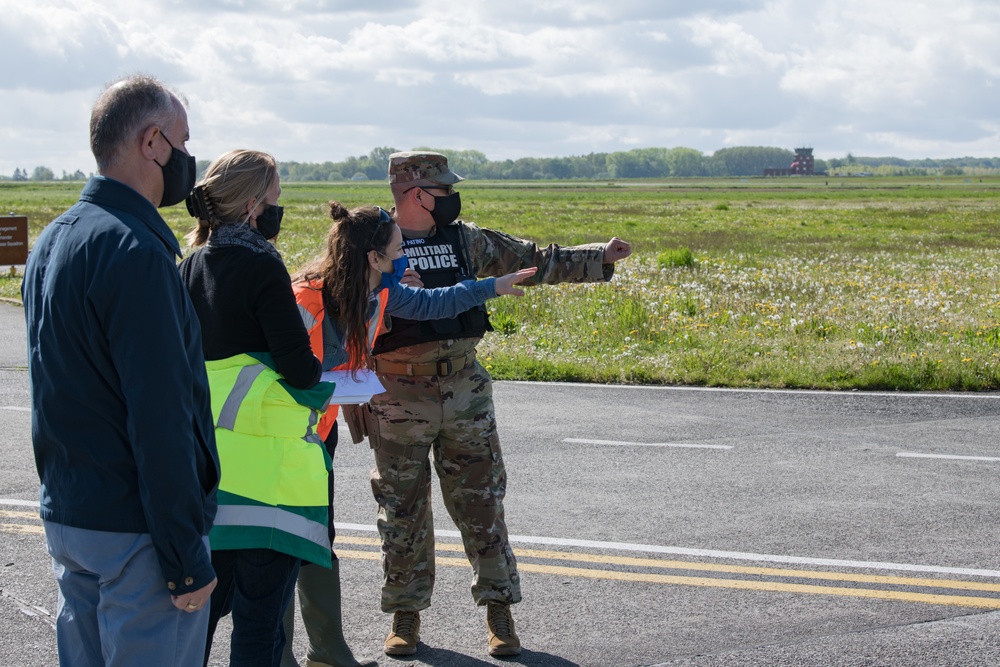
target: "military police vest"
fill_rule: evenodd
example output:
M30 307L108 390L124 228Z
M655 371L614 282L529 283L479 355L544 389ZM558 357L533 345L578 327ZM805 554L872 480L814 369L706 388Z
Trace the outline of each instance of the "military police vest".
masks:
M438 226L435 236L410 239L404 239L403 248L409 260L410 267L419 273L425 288L449 287L465 280L476 279L468 251L462 222L456 221L448 225ZM484 306L477 306L453 318L418 321L392 317L390 331L378 337L373 350L374 356L398 348L436 340L482 337L486 331L492 331Z

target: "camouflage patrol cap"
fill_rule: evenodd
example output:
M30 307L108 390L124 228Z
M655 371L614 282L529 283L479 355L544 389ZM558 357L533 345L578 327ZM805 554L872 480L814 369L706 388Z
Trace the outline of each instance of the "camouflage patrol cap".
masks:
M464 179L453 172L448 165L447 157L437 152L420 151L396 152L390 156L388 171L389 182L391 186L420 187L428 187L452 185Z

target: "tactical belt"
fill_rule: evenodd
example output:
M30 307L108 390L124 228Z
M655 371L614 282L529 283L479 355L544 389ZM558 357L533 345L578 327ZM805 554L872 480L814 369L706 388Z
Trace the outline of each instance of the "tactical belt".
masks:
M474 363L476 357L474 351L462 357L447 359L440 359L435 362L419 363L414 364L385 361L376 357L375 362L375 370L380 373L413 376L446 376L460 371Z

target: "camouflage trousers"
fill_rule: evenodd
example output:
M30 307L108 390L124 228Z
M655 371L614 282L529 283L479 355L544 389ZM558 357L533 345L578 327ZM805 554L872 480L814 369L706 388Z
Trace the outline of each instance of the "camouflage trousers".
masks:
M476 604L483 605L490 601L519 602L521 598L519 577L505 522L503 502L506 485L506 474L497 434L490 376L478 363L447 376L378 375L387 391L372 400L374 418L367 428L376 463L371 478L372 491L379 506L377 523L382 542L383 583L380 608L385 612L418 611L430 606L435 577L435 551L431 496L431 453L441 489L443 503L461 533L464 549L473 570L471 592Z

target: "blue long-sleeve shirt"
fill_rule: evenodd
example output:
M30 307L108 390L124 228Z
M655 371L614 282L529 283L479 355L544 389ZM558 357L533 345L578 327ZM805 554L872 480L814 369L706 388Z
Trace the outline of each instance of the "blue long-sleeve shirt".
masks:
M164 575L164 585L176 596L202 588L215 577L202 537L209 533L215 514L219 471L199 322L175 265L180 245L150 201L125 184L99 176L86 184L79 202L47 226L35 244L27 264L22 290L27 329L29 373L32 401L32 437L41 487L41 515L44 520L90 530L150 534Z
M398 283L388 288L385 314L391 322L391 315L413 320L424 320L454 317L497 296L496 289L496 278L488 278L480 280L467 280L448 287L430 289L412 288ZM322 361L324 369L334 368L348 361L348 355L343 342L345 336L332 318L323 317L324 328ZM370 293L368 318L377 317L381 288Z
M393 285L389 290L386 314L413 320L428 320L454 317L469 309L483 304L489 299L496 297L495 278L487 278L479 281L468 280L449 287L430 289L411 288L400 284Z

